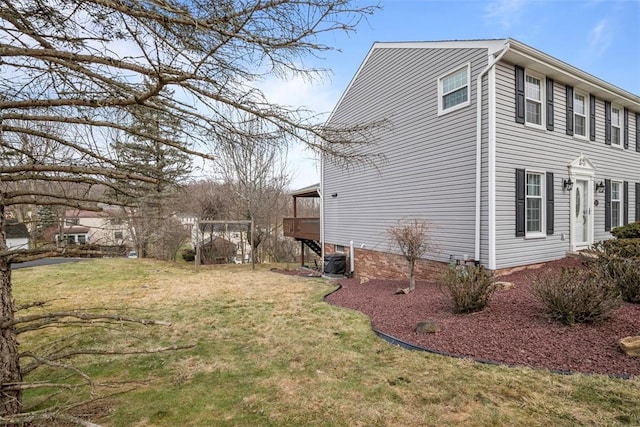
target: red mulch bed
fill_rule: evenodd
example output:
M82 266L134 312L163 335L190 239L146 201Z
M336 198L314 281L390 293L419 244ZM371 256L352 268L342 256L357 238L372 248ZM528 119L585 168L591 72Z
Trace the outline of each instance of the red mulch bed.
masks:
M605 374L619 376L640 376L640 358L627 357L618 346L619 339L640 334L640 304L623 303L609 320L594 324L579 324L571 327L548 318L543 305L531 295L532 281L539 272L550 269L559 271L562 266L580 266L579 262L571 257L545 264L537 269L529 268L499 277L498 281L513 282L513 288L500 290L495 293L488 308L479 313L460 315L453 314L450 298L439 291L436 278L417 282L415 291L407 295L395 295L396 288L407 286L407 281L389 280L372 280L364 284L355 279L341 280L342 288L325 298L329 303L361 311L369 317L375 329L411 344L433 351L478 360L559 371ZM429 319L437 320L442 330L434 334L415 332L416 323Z

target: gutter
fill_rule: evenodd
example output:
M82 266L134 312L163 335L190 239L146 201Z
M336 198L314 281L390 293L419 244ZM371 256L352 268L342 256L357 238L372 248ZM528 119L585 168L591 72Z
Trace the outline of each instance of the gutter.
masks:
M475 216L475 245L474 260L480 261L480 237L481 215L481 192L482 134L482 79L509 50L511 46L509 41L507 41L504 48L497 57L489 61L489 63L481 72L477 77L476 88L477 98L476 133L476 173ZM495 199L495 189L490 188L493 181L491 177L495 175L495 162L492 171L491 164L491 156L489 156L489 177L489 198L491 201L492 195ZM489 226L489 246L495 250L495 241L492 246L491 238L495 239L495 231ZM489 258L489 268L495 267L495 253L492 261L491 255ZM495 212L493 212L493 219L495 222ZM491 208L489 214L491 217ZM491 116L488 120L492 120Z

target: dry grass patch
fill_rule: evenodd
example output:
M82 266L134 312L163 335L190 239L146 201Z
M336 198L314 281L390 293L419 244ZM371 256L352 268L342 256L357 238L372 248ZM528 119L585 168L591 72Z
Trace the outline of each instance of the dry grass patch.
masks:
M81 358L76 363L97 378L138 381L136 390L110 399L114 407L93 420L107 426L339 426L510 425L515 426L626 425L640 422L638 379L626 381L597 376L563 376L540 371L483 365L474 362L403 350L384 343L371 332L368 319L359 313L325 304L321 297L336 287L322 280L281 275L264 269L253 272L246 266L206 267L197 274L184 266L140 260L117 260L113 259L17 271L14 275L17 301L58 298L52 303L58 310L82 306L110 308L144 317L172 321L172 327L139 327L132 330L94 330L76 339L97 345L150 347L172 343L195 343L195 347L184 351L142 356ZM58 330L25 335L21 347L26 350L60 339ZM69 377L47 370L32 379L55 379L72 381ZM26 401L34 403L41 395L29 394Z

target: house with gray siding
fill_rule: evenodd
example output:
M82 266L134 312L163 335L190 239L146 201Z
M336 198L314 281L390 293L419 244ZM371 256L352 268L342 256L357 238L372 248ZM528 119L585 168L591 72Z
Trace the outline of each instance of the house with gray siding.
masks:
M360 149L373 156L383 155L373 166L361 165L347 169L325 156L322 160L320 237L326 255L339 248L352 255L355 275L380 275L366 270L387 268L383 257L397 253L386 231L404 219L423 219L431 223L431 238L438 248L428 259L446 262L451 259L476 261L494 270L552 261L611 237L610 229L640 219L640 97L513 39L492 40L374 43L328 120L333 125L385 121L385 125L375 131L376 139Z

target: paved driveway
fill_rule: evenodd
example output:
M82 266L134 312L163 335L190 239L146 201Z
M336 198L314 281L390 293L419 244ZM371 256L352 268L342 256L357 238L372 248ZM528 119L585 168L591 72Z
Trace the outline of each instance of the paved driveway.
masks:
M14 263L10 265L13 270L23 268L35 267L45 265L61 264L62 263L77 262L86 260L89 258L46 258L38 260L30 261L22 263Z

